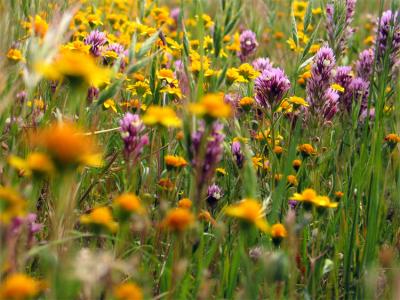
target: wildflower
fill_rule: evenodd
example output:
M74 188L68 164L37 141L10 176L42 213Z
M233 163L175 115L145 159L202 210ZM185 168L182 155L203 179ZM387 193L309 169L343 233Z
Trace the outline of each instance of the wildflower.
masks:
M193 214L187 209L183 208L176 208L168 212L166 216L162 222L162 226L168 229L169 230L176 232L182 232L190 227L194 224L195 218Z
M126 282L118 285L114 287L114 289L113 293L116 300L142 300L143 298L143 293L139 286L138 286L134 283L130 282Z
M394 133L392 133L387 135L386 135L384 139L387 144L388 144L391 149L394 149L399 142L400 144L400 136Z
M95 141L89 136L85 136L76 126L71 123L58 124L54 123L42 130L37 134L36 134L32 140L32 145L37 145L47 150L47 151L53 159L57 166L61 167L85 165L95 167L101 166L103 162L101 153L97 151L97 147L95 145Z
M97 66L93 58L86 54L74 51L69 51L67 52L63 52L50 64L37 64L37 70L50 80L61 80L65 78L73 84L80 84L84 83L89 86L94 86L96 87L108 81L110 76L110 70Z
M270 168L270 164L269 160L262 156L258 155L252 157L253 166L257 169L261 168L261 169L265 170L269 170Z
M166 157L165 155L165 162L167 166L167 167L174 168L179 168L183 167L187 165L187 162L183 157L171 155L167 155Z
M106 207L97 207L92 210L89 214L82 215L80 218L81 223L86 225L93 226L94 230L98 231L104 228L112 232L116 232L118 228L118 223L113 220L112 214L110 208Z
M298 181L296 176L294 175L288 175L287 178L287 182L288 182L290 186L296 186L298 185Z
M174 76L174 74L172 70L163 68L165 69L163 69L159 70L157 74L157 78L161 80L165 80L168 84L170 84L176 80Z
M245 110L247 111L252 107L255 102L255 100L253 98L249 97L244 97L239 100L239 106Z
M14 189L7 187L0 186L0 223L9 223L13 218L22 216L25 214L26 202Z
M280 246L279 245L283 239L287 237L287 231L284 225L279 223L275 223L277 224L272 225L270 230L270 234L273 242L276 246Z
M161 125L167 127L171 127L176 128L181 126L182 122L178 117L172 108L168 107L164 107L153 105L148 108L144 116L143 115L143 120L144 124L151 126L156 125Z
M24 59L24 58L21 51L18 49L12 48L8 50L7 54L7 58L11 60L18 61L23 61Z
M134 85L129 85L127 89L133 93L133 95L137 95L141 97L145 97L148 95L152 95L149 84L147 82L143 81L138 81L133 84Z
M374 52L375 51L371 48L361 52L355 66L356 70L357 76L360 77L366 81L369 82L373 69L373 65L375 56Z
M170 95L175 96L179 99L183 98L182 97L182 92L180 88L178 87L165 86L164 88L160 89L161 94L162 93L165 93Z
M192 201L188 198L182 198L182 199L178 201L178 206L179 208L190 209L192 206Z
M337 208L338 204L337 202L331 202L329 198L330 197L324 196L318 196L313 200L313 204L318 208L316 209L323 208Z
M282 99L285 93L289 90L290 86L290 82L285 74L281 69L277 68L271 68L273 69L263 71L261 75L255 79L255 84L254 89L256 94L255 98L258 104L264 108L277 105Z
M217 122L212 123L211 131L207 137L204 136L205 130L205 126L204 122L200 122L198 130L193 133L191 137L191 146L192 164L194 168L200 174L197 174L198 184L200 186L209 181L213 175L216 167L222 158L223 152L223 145L222 145L225 135L222 133L223 125ZM205 150L204 157L199 157L202 152L201 146L203 138L207 138L207 141L204 146Z
M307 107L310 105L304 100L305 99L300 97L294 96L290 97L289 97L287 101L292 104L293 104L300 106Z
M37 296L41 291L42 286L41 282L25 274L21 273L14 273L5 278L5 279L0 285L0 298L3 299L17 300L30 299Z
M215 184L213 184L209 186L207 192L207 200L206 198L207 203L212 209L215 208L218 202L223 196L223 192L221 188L217 185Z
M328 47L324 46L319 50L315 56L314 61L312 65L311 72L311 76L308 80L306 89L307 95L307 101L310 105L312 110L316 113L320 112L327 101L326 96L328 90L332 82L333 77L332 73L335 65L335 58L332 49Z
M89 34L84 40L85 44L90 46L90 52L93 56L98 57L100 56L102 52L102 48L107 42L107 38L105 33L97 30L92 30Z
M115 103L113 99L107 99L103 104L104 108L106 109L110 109L116 113L117 113L117 111Z
M173 181L170 180L172 179L166 178L161 178L158 183L159 186L163 189L169 191L173 191L175 185Z
M205 95L199 103L192 104L189 109L194 113L198 115L204 115L210 119L223 118L228 118L231 114L231 106L224 101L223 94L219 93L220 94L209 94Z
M240 42L240 52L238 55L240 58L242 62L249 56L255 52L257 47L258 47L258 43L256 39L256 34L250 30L246 30L241 33L239 38Z
M269 225L265 219L265 213L263 208L261 204L257 200L251 199L244 199L236 204L231 205L226 208L225 214L231 217L237 218L245 222L245 223L254 225L262 231L266 233L269 229Z
M331 85L331 88L335 91L343 93L345 92L345 88L339 84L335 83Z
M248 82L255 79L259 74L259 72L254 69L251 64L245 63L243 64L241 64L237 70L238 70L239 76L241 76L244 78L245 82Z
M145 128L142 121L140 119L139 115L135 114L132 114L128 112L120 122L121 130L121 135L124 142L124 152L126 157L132 158L134 162L136 162L143 150L144 146L148 144L148 136L143 133Z
M297 147L297 151L301 153L304 157L313 156L311 155L316 155L317 153L316 151L311 144L306 144L308 143L300 145Z
M238 168L242 168L244 163L245 157L242 151L241 150L241 145L240 141L233 141L231 148L232 154L235 159L236 165L237 163Z
M265 70L269 70L273 68L273 63L268 59L270 58L263 58L262 57L255 59L252 63L252 65L256 71L260 72L261 73Z
M278 157L280 157L284 150L281 146L276 146L278 145L274 146L273 151Z
M217 223L215 219L214 219L209 211L203 210L198 214L198 220L202 220L203 221L208 222L215 226Z
M54 172L55 168L53 163L49 157L45 154L38 152L34 152L29 154L25 160L17 156L11 155L8 159L9 164L17 169L22 172L24 176L29 176L33 174L39 175L50 174Z
M302 161L297 159L295 160L293 160L292 164L293 168L297 171L299 170L302 164Z
M227 85L231 85L234 83L246 83L247 81L244 77L239 74L239 70L236 68L229 68L225 74Z
M144 209L141 204L140 199L139 197L134 194L130 193L124 193L115 198L113 202L114 206L121 210L121 211L129 213L135 213L140 214L144 213Z
M341 191L336 191L335 193L335 197L338 202L344 195L345 194Z
M306 208L309 209L314 202L315 200L318 196L315 190L308 188L310 189L305 189L301 194L297 193L293 193L295 194L290 198L290 200L304 203Z
M216 168L216 170L215 170L217 174L224 176L228 175L228 174L224 168Z

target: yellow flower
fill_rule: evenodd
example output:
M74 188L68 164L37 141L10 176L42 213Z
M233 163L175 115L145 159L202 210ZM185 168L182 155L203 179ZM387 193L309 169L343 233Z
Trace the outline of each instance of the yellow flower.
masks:
M159 70L157 75L158 79L163 80L164 80L168 83L172 83L175 79L175 77L173 71L169 69L164 69L166 68Z
M315 155L318 153L316 151L311 144L306 144L308 143L297 146L297 150L304 156L308 156Z
M234 83L243 83L248 81L244 78L244 77L240 75L238 69L236 68L229 68L226 73L226 80L228 85L230 85Z
M239 32L235 32L234 37L233 35L233 40L231 44L226 46L226 49L229 51L236 52L240 51L240 36Z
M340 85L340 84L335 83L331 85L331 89L335 90L333 91L341 92L341 93L345 92L345 88Z
M86 45L83 41L77 40L74 41L66 44L67 45L62 46L62 50L76 51L81 52L88 55L91 47L90 45Z
M86 165L94 167L98 167L102 165L102 157L101 153L97 151L94 140L90 136L86 136L74 125L70 123L65 123L63 124L53 124L48 127L43 129L33 136L31 140L32 144L39 146L47 150L58 166L71 166Z
M188 209L184 208L176 208L168 212L166 216L162 222L162 227L163 227L169 230L177 232L182 232L190 227L194 224L195 218L194 216Z
M178 201L178 206L179 208L190 209L192 206L192 201L188 198L184 198Z
M299 193L294 193L294 195L289 199L291 200L313 204L315 200L318 196L315 190L308 188L309 189L305 189L301 194Z
M116 113L117 113L117 111L115 103L113 99L110 99L106 100L103 104L104 108L106 109L110 109Z
M45 106L45 104L43 100L41 99L34 99L32 103L32 101L27 101L27 106L30 107L34 106L36 108L40 110L44 110Z
M337 208L338 204L337 202L331 202L329 198L330 197L324 196L319 196L314 199L313 204L318 208Z
M256 78L259 74L259 72L254 69L250 64L246 63L239 65L238 71L239 75L241 75L245 80L250 81Z
M321 15L322 14L322 10L321 7L317 7L319 8L312 9L312 14L315 15Z
M232 217L240 219L246 222L254 225L262 231L266 233L269 229L269 225L265 219L265 215L264 210L261 204L257 200L251 199L244 199L240 202L229 206L225 209L225 214Z
M228 174L224 168L216 168L216 173L224 176Z
M126 282L128 283L122 283L116 286L114 289L113 293L116 300L142 300L143 298L143 293L139 286L138 286L134 283Z
M0 299L21 300L26 299L30 299L36 296L40 293L41 289L41 282L25 274L19 273L15 273L8 276L0 285Z
M140 214L144 213L144 209L141 204L140 202L140 198L137 196L131 193L123 193L116 198L114 199L113 204L117 207L127 212L132 213L136 213Z
M269 160L265 157L258 155L252 157L253 166L257 169L260 168L264 170L266 170L270 169L270 165Z
M146 95L152 95L149 84L145 81L137 81L132 85L128 85L127 90L131 91L134 95L137 95L142 97L146 97Z
M143 119L144 124L151 126L154 125L161 125L167 127L173 127L177 128L182 126L182 122L178 117L173 109L169 107L165 107L157 106L153 105L148 108L145 114L142 119Z
M293 96L289 98L288 101L289 102L293 104L295 104L301 106L307 107L309 106L308 102L304 100L305 99L300 97L294 96Z
M314 44L312 45L311 45L310 49L310 53L314 54L318 52L318 50L322 47L318 44Z
M29 154L25 160L17 156L11 155L8 158L8 163L17 169L21 172L26 176L30 176L33 173L40 175L43 174L49 174L53 173L55 168L53 163L49 157L46 154L38 152L34 152Z
M204 115L211 118L227 118L231 116L231 106L224 101L224 96L221 92L217 94L209 94L205 95L199 103L191 104L190 107L191 112L197 115Z
M80 217L80 221L82 224L89 225L93 225L97 227L103 227L111 231L111 232L115 232L118 228L118 223L114 221L112 215L111 210L107 207L97 207L99 208L95 208L88 214L83 215Z
M176 95L180 100L182 97L182 93L180 88L178 87L165 86L165 87L160 90L160 92L169 94L170 95Z
M168 167L172 167L177 168L183 167L187 165L187 162L183 157L171 155L166 155L165 158L165 162Z
M19 217L24 215L25 213L26 202L14 189L7 187L0 186L0 223L8 223L15 217Z
M94 86L98 86L107 82L110 77L110 70L105 68L99 67L96 63L93 57L84 53L75 51L63 51L52 63L48 64L44 63L40 63L36 65L36 69L46 77L51 80L61 80L65 78L69 80L71 83L78 84L86 83L87 85Z
M240 107L244 108L245 109L250 108L255 102L255 100L253 98L249 97L245 97L241 99L240 99L239 103Z
M271 228L270 233L272 238L275 239L282 239L287 237L287 231L284 225L279 223L277 223L271 226Z
M11 60L18 61L24 61L24 59L22 53L19 49L11 48L10 48L7 53L7 58Z

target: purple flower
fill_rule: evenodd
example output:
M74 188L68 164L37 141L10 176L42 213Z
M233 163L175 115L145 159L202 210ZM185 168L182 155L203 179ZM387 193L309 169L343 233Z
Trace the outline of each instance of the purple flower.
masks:
M239 58L240 58L242 62L246 60L246 58L255 52L257 47L258 47L258 43L256 39L256 35L253 31L249 30L246 30L241 33L240 38L240 49Z
M128 111L120 122L121 130L121 134L125 146L124 149L125 156L128 158L132 158L134 163L136 162L143 150L144 146L149 143L148 136L143 133L145 127L143 123L140 119L139 115L135 114L131 114Z
M325 92L323 99L324 97L324 104L322 108L322 113L325 120L328 121L332 120L332 119L339 110L339 96L337 92L330 88Z
M309 102L311 111L317 112L321 109L325 102L324 96L328 89L329 89L332 82L333 76L332 72L333 72L335 65L335 57L331 48L325 46L320 48L316 55L313 62L311 70L311 78L308 79L306 88L307 96L307 101Z
M281 100L285 94L290 88L291 85L289 80L283 71L279 68L273 68L263 71L255 80L254 90L256 95L255 98L258 104L263 107L269 107L277 104Z
M383 12L381 18L380 23L377 34L377 40L376 40L378 51L377 58L380 65L379 67L382 67L383 61L386 53L389 53L389 66L395 67L399 64L400 46L400 20L398 11L394 13L390 10ZM388 44L391 40L391 45Z
M213 123L208 136L204 136L205 130L205 122L199 122L198 130L192 134L192 143L191 147L192 163L194 169L198 172L197 177L198 183L198 189L201 189L204 183L208 182L212 177L214 173L216 167L221 160L223 155L223 141L225 137L222 131L223 129L223 125L217 122ZM205 151L202 150L201 147L204 143ZM203 144L203 138L207 139ZM201 153L205 153L203 157L201 157Z
M24 217L17 217L13 218L11 224L10 229L10 233L14 236L20 236L24 227L27 229L28 238L27 243L30 247L31 246L35 240L35 234L41 230L42 230L43 226L42 224L38 223L36 223L37 215L33 213L29 213Z
M170 17L175 21L175 24L178 24L180 12L180 8L178 7L171 9L170 13Z
M221 188L217 185L215 184L213 184L209 186L207 192L207 198L206 200L208 204L211 208L215 208L215 205L216 207L218 201L223 197L223 192Z
M372 49L367 49L363 51L360 54L355 66L356 70L357 76L360 77L366 81L369 81L373 71L373 66L375 55L374 50Z
M233 157L234 156L236 163L239 169L243 167L244 160L245 158L243 153L241 150L241 143L238 141L234 141L232 144L231 149Z
M102 46L106 44L107 42L107 38L105 32L101 32L97 30L94 30L89 33L89 35L84 39L84 43L91 46L90 51L93 56L98 57L101 55L102 50Z
M255 59L252 64L255 70L260 71L258 72L262 72L265 70L269 70L273 68L273 64L274 63L270 62L269 58L264 58L260 57L260 58Z

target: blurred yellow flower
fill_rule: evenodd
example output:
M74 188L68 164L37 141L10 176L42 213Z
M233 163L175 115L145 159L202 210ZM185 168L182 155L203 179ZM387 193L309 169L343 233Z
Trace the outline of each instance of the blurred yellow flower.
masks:
M106 109L110 109L116 113L117 113L116 105L113 99L110 99L106 100L103 104L104 108Z
M0 223L9 223L13 218L18 217L25 215L26 202L13 188L0 186Z
M21 51L19 49L11 48L10 48L7 53L7 58L11 60L18 61L24 61L24 58Z
M123 193L114 199L113 204L124 211L131 213L136 213L141 214L145 211L141 204L140 199L139 197L131 193Z
M114 221L110 208L106 207L97 207L92 210L89 214L82 215L80 218L80 222L83 224L88 225L92 225L96 227L103 227L107 229L112 232L113 232L117 231L118 227L118 223Z
M177 232L181 232L187 229L193 225L195 220L194 216L188 209L184 208L176 208L168 212L166 216L162 222L162 227L163 227L169 230Z
M43 153L38 152L34 152L29 154L25 160L19 157L11 154L8 158L8 163L15 168L22 172L24 176L29 176L33 173L40 175L45 174L50 174L54 172L55 168L53 163L49 156Z
M161 125L167 127L173 127L177 128L182 126L182 122L178 117L175 112L171 107L164 107L153 105L148 108L145 114L142 119L144 123L145 124L150 126L157 125Z
M30 299L38 295L42 289L42 285L40 281L33 278L25 274L21 273L14 273L5 278L3 282L0 285L0 299L9 300L19 300Z
M226 118L230 117L232 113L231 106L224 101L224 96L221 92L217 94L209 94L205 95L199 103L191 104L189 108L192 113L202 116L203 115L210 118Z
M261 204L257 200L251 199L244 199L240 202L229 206L225 209L225 214L231 217L237 218L254 225L262 231L266 233L269 229L269 226L265 218L265 213L263 208Z

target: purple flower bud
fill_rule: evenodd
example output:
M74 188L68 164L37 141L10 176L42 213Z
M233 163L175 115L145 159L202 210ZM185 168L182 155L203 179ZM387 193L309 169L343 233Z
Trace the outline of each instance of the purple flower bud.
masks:
M243 153L241 150L241 143L238 141L234 141L232 144L231 149L233 157L234 156L236 163L239 169L243 167L244 160L245 158Z
M89 35L84 39L84 43L91 46L90 51L93 56L98 57L101 55L102 50L102 46L106 44L107 42L107 38L105 32L101 32L97 30L94 30L89 33Z
M125 146L124 149L125 156L132 159L135 164L143 150L144 146L149 143L148 136L143 133L145 127L138 114L131 114L128 111L120 122L121 130L121 135Z
M215 184L213 184L209 186L207 192L207 199L206 199L208 204L211 208L215 208L215 207L220 199L223 197L223 192L221 188L217 185Z
M255 70L260 71L258 72L262 72L265 70L269 70L273 68L273 63L268 59L270 58L264 58L260 57L260 58L255 59L252 64Z
M239 56L242 62L246 60L246 58L255 52L257 47L258 47L258 43L256 39L256 35L253 31L249 30L246 30L241 33L240 38L240 51Z
M255 80L254 90L256 95L255 98L258 104L263 107L269 107L278 104L283 98L286 92L290 89L291 85L289 80L285 74L281 69L277 68L273 68L268 70L263 71Z

